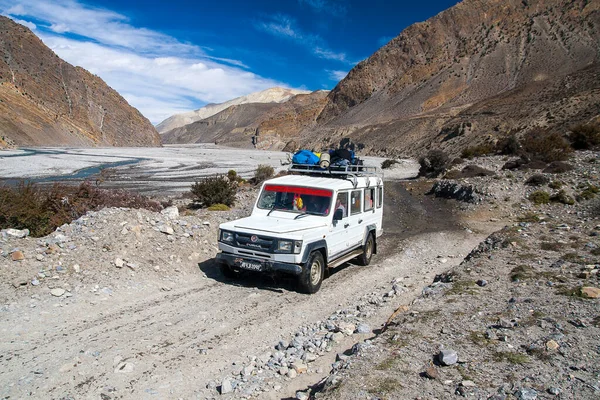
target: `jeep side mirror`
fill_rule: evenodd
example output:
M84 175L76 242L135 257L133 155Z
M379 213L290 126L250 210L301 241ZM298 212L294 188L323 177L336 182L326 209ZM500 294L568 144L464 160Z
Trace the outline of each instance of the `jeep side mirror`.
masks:
M343 219L343 211L342 209L338 209L334 211L333 221L338 221Z

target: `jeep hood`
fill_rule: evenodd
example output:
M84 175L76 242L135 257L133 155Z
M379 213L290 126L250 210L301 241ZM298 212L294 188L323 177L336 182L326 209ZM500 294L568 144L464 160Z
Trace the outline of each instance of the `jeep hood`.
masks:
M327 224L324 218L307 215L296 219L284 218L273 216L251 216L220 225L224 229L242 229L254 231L279 234L303 231L320 227L326 227Z

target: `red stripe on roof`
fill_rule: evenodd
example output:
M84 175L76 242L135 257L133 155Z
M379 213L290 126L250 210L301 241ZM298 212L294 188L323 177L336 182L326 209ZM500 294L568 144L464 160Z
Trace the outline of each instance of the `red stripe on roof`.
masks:
M333 191L324 189L319 189L304 187L289 186L279 185L265 185L264 190L276 192L281 192L294 193L302 195L302 194L307 195L313 195L325 197L332 197Z

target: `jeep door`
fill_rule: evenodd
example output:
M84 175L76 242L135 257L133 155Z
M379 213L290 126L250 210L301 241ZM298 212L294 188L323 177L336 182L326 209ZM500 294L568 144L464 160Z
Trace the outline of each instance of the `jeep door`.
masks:
M327 239L328 257L328 261L335 259L347 251L350 245L348 233L348 192L339 192L336 197L336 201L330 215L332 222L330 226L330 232ZM333 221L333 216L335 213L337 207L343 210L343 219L338 221ZM337 206L339 199L341 207Z
M350 192L350 206L349 208L350 214L348 218L348 224L349 248L355 248L362 244L365 232L366 223L364 214L363 213L363 189L357 189Z

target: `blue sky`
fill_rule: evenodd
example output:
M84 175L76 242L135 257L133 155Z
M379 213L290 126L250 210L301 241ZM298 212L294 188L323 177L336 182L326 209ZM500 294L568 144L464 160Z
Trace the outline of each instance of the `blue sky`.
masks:
M101 77L155 124L175 113L197 109L208 103L217 103L275 86L309 90L332 89L356 63L368 57L412 23L423 21L455 4L457 0L434 0L426 2L404 2L389 0L352 1L334 0L248 0L192 1L123 0L117 1L37 0L0 0L0 13L26 25L62 58L74 65L80 66Z

